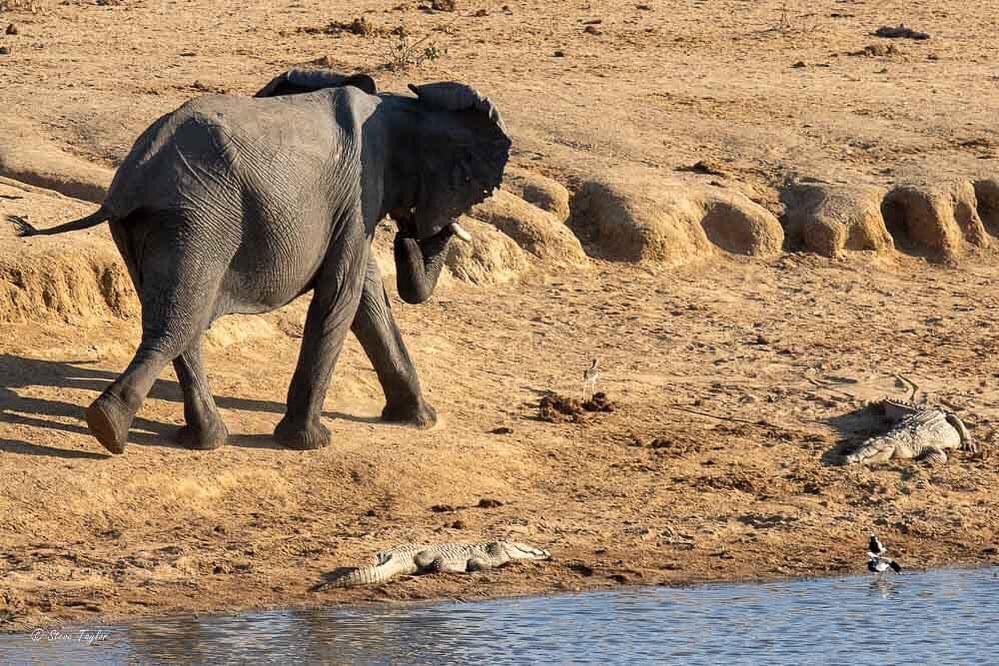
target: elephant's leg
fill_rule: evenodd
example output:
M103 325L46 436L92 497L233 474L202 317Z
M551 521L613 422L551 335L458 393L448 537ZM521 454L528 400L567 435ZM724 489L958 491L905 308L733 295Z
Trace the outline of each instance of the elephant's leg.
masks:
M186 350L209 322L221 279L227 265L227 259L199 256L191 247L213 247L208 243L177 248L177 237L193 229L185 220L169 213L127 222L128 226L111 227L135 282L142 309L142 339L133 359L127 368L87 409L86 418L91 431L104 447L113 453L123 453L131 423L163 368Z
M124 452L128 431L133 420L156 379L164 367L176 354L172 349L158 345L159 341L143 339L132 361L125 370L86 410L86 419L91 432L106 449L112 453L119 454Z
M330 443L330 432L321 422L322 407L337 360L347 333L355 316L363 288L368 252L367 241L359 230L342 237L333 239L330 250L315 280L313 299L308 310L298 363L289 388L286 414L276 427L274 435L277 442L289 448L303 450L322 448Z
M423 400L421 388L416 369L409 355L392 314L389 302L376 261L373 257L369 259L361 301L351 328L374 367L385 394L386 404L381 416L387 421L407 423L421 427L427 427L436 423L436 414L433 408Z
M202 361L202 337L200 333L183 353L172 362L184 395L184 412L186 424L178 431L177 440L187 448L205 450L218 448L226 442L228 431L219 413L209 388Z

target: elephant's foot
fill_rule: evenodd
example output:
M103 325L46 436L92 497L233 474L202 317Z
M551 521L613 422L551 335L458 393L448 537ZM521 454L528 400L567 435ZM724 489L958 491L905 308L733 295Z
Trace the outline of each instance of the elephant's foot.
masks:
M109 393L104 393L95 400L86 410L86 418L90 431L107 450L114 454L123 454L125 447L128 433L134 414L121 399Z
M311 421L290 420L286 415L275 429L274 436L278 443L287 448L297 450L313 450L328 446L331 441L331 433L318 419Z
M216 417L211 419L205 424L186 425L180 428L177 433L177 441L186 448L194 450L210 450L218 448L225 444L229 434L227 428L222 420Z
M383 409L382 416L383 421L413 426L419 428L429 428L437 424L437 415L435 409L421 399L416 403L395 405L389 404Z

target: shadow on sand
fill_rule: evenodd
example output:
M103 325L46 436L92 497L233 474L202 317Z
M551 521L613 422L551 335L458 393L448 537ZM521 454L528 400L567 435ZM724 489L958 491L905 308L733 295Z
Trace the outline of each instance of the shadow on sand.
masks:
M91 435L84 421L85 404L75 404L54 400L19 395L15 389L39 386L47 386L92 391L95 397L117 377L116 373L94 367L87 361L55 361L36 359L0 353L0 422L76 434ZM139 415L134 421L127 441L132 444L181 448L175 441L176 425L162 423L144 418ZM0 437L0 451L30 455L40 455L71 459L103 459L108 455L53 447ZM284 414L286 405L272 401L215 396L217 405L223 409ZM270 434L231 434L227 445L250 448L282 449L274 442ZM183 398L179 383L159 378L150 393L149 398L183 404ZM325 417L364 423L379 423L379 418L349 415L338 412L327 412ZM78 423L66 423L45 417L77 419Z
M883 416L870 406L864 406L847 413L827 419L825 422L840 433L841 439L831 448L824 453L821 459L821 464L829 466L838 466L843 464L843 457L857 448L863 441L877 433L883 431L885 427Z

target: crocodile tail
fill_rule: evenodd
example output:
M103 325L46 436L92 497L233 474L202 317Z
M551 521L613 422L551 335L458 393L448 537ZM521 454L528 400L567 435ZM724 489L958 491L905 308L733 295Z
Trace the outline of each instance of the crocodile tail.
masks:
M348 587L379 584L385 582L391 578L393 574L385 572L379 565L374 565L355 568L341 576L330 584L334 587Z
M948 423L953 426L959 435L961 443L961 448L972 453L977 453L978 448L976 443L972 439L968 431L964 425L961 419L954 414L948 413L945 416Z
M843 457L843 463L846 465L861 463L865 464L885 462L891 458L895 450L894 442L888 437L882 436L878 436L869 439L864 442L856 449Z
M346 573L330 584L336 587L346 587L381 584L402 573L411 573L415 571L415 566L406 566L407 558L389 554L388 556L380 555L378 564L356 568Z

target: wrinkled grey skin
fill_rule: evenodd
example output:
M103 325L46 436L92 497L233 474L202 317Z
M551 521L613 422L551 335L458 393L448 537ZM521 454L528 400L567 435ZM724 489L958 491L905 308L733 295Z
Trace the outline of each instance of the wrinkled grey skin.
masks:
M386 396L383 419L428 427L436 421L436 413L423 399L417 374L395 322L370 246L376 224L388 214L399 224L395 247L399 292L405 301L419 304L431 295L443 265L452 233L450 222L499 186L511 143L496 107L469 87L454 82L411 87L418 97L375 93L371 79L292 70L271 82L254 98L215 95L196 98L156 121L139 138L117 172L101 210L86 218L44 231L22 224L21 235L59 233L110 221L111 232L129 270L142 305L142 339L133 361L86 411L91 432L112 453L123 453L129 426L163 367L172 361L183 392L186 424L179 433L180 442L192 448L211 449L223 444L228 434L208 387L201 353L203 333L217 317L230 313L258 313L274 310L312 289L299 360L288 393L286 413L274 432L278 442L293 449L312 449L327 445L331 435L320 419L322 404L348 329L353 331L373 364Z

